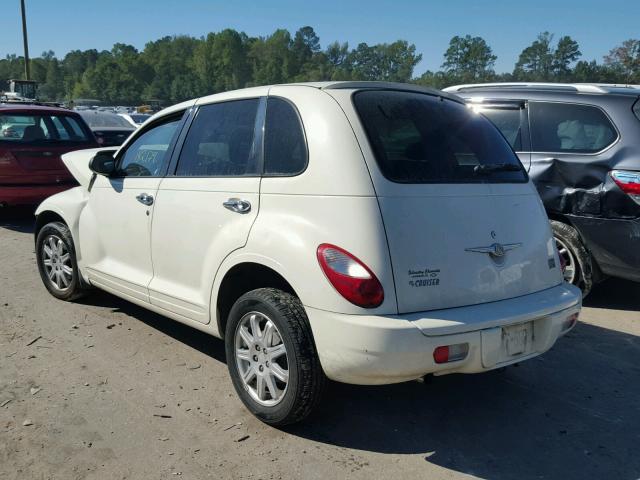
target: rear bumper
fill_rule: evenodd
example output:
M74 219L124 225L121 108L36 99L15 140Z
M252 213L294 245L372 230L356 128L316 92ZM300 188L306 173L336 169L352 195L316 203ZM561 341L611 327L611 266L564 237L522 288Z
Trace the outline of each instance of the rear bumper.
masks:
M28 185L10 186L4 185L0 186L0 206L35 205L40 203L45 199L53 195L69 189L76 185L72 183L66 183L62 184Z
M572 328L563 329L564 320L581 309L581 292L567 283L553 288L521 297L479 305L405 315L377 316L346 315L306 307L324 373L332 380L356 384L386 384L411 380L432 373L436 375L455 373L480 373L534 357L550 349L557 339ZM510 357L506 352L503 343L503 327L532 322L532 338L525 352ZM432 359L435 347L468 342L470 351L465 359L439 365Z
M640 219L611 219L570 216L571 221L580 234L603 273L612 276L640 282Z

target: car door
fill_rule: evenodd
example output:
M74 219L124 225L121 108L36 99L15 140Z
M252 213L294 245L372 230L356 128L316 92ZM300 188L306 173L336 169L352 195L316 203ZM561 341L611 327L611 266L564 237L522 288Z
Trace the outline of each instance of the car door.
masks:
M244 98L199 105L179 151L174 156L170 173L160 184L155 207L151 237L151 245L154 273L149 289L151 303L183 317L205 323L210 322L209 307L211 291L216 271L227 255L245 245L252 225L258 212L262 145L262 124L264 113L264 98Z
M153 275L150 244L150 237L156 192L167 167L168 162L184 114L180 112L152 124L142 131L116 155L116 173L110 177L96 176L91 187L87 204L81 215L79 228L82 259L91 283L130 299L148 302L148 285Z
M536 185L547 210L554 213L573 214L601 215L603 172L608 172L612 158L616 153L615 149L609 148L619 139L619 133L605 112L595 105L578 104L561 102L529 101L529 114L531 137L531 167L530 176Z
M498 128L514 150L524 167L529 171L531 164L529 127L526 103L521 100L486 100L481 103L469 103L474 110L485 115Z

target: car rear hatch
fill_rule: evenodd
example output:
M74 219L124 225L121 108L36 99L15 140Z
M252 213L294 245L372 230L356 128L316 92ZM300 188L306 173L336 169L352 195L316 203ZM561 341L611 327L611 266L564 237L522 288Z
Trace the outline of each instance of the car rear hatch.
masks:
M74 183L73 178L61 160L61 155L73 150L94 147L95 143L89 131L78 117L59 114L52 114L38 111L34 112L0 114L0 183L12 185L29 184L57 184Z
M490 122L457 102L422 93L381 90L366 90L355 93L353 100L375 161L369 162L386 230L393 269L399 313L404 313L457 307L495 301L524 295L558 285L562 280L559 262L542 205L522 166L507 143Z

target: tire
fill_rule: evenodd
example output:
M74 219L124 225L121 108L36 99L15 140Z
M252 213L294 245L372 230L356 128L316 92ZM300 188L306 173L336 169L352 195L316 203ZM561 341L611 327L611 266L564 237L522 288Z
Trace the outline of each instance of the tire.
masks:
M227 364L235 390L247 409L262 421L272 426L282 426L302 421L314 410L319 403L326 380L320 364L308 319L301 303L294 295L272 288L261 288L249 292L240 297L231 309L225 331L225 341ZM262 390L258 383L262 377ZM287 374L285 385L283 372Z
M586 297L590 291L594 281L593 264L591 255L581 240L577 230L565 223L553 220L550 221L560 256L564 258L567 267L562 273L565 274L565 280L573 284L581 289L584 297ZM570 273L569 267L573 268L572 273Z
M42 227L36 238L36 259L41 280L51 295L61 300L71 301L80 297L86 293L81 281L76 259L75 247L71 233L66 225L61 222L51 222Z

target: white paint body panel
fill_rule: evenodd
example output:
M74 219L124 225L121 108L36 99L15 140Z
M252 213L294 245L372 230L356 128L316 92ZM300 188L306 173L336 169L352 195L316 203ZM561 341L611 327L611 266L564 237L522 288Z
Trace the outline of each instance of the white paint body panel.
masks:
M150 303L205 324L210 322L209 307L214 277L221 263L231 252L244 247L252 225L259 211L259 192L260 178L165 178L160 185L155 204L151 237L151 250L153 259L154 275L149 285ZM238 214L223 207L223 202L230 198L240 198L251 203L251 210L245 214Z
M217 313L218 292L227 272L243 263L258 263L276 272L288 281L306 308L323 369L330 378L345 382L371 384L399 382L431 373L480 372L503 365L496 341L503 326L534 322L535 350L512 361L520 361L548 350L562 333L562 323L580 308L581 298L578 290L563 283L559 269L549 268L549 259L558 261L545 215L532 184L474 185L397 185L382 177L351 102L352 90L321 90L330 84L259 87L215 95L183 103L157 114L146 123L186 108L219 101L273 95L287 98L299 111L308 144L309 162L305 172L293 177L238 178L132 178L113 180L98 176L90 192L88 163L95 150L70 153L63 158L82 186L46 199L36 213L54 212L68 222L75 240L80 270L93 285L216 336L220 336ZM316 249L321 242L339 245L366 263L383 284L385 299L379 307L365 310L348 302L329 284L316 259ZM469 357L453 365L436 365L431 354L436 345L469 342ZM465 248L488 245L494 242L523 244L507 254L503 265L498 265L485 254L465 252ZM408 288L409 269L440 269L440 288ZM249 201L253 207L248 214L232 213L221 205L232 196ZM145 207L134 198L142 192L155 196L154 205Z
M154 205L148 206L141 204L135 197L140 194L146 193L155 197L161 178L129 177L113 180L98 175L88 196L87 203L81 214L79 225L79 239L76 243L82 251L84 268L91 283L97 286L109 286L116 289L120 289L128 295L149 302L148 285L153 277L153 267L151 259L150 236Z

